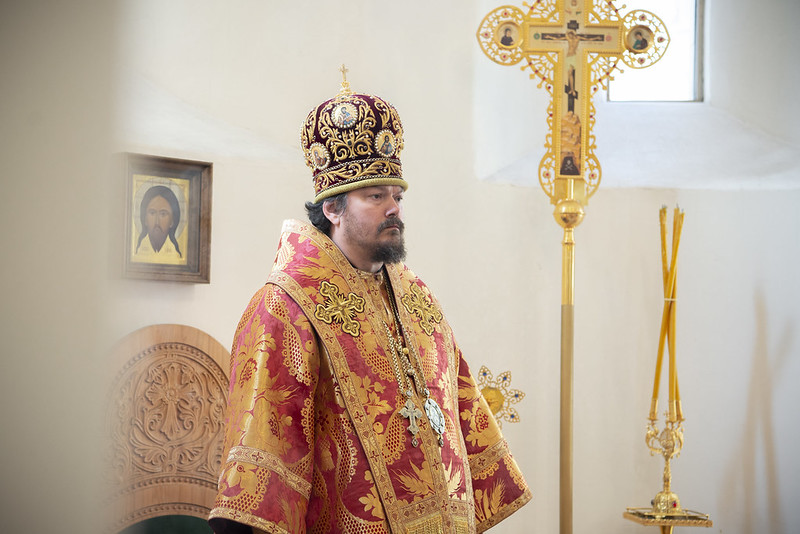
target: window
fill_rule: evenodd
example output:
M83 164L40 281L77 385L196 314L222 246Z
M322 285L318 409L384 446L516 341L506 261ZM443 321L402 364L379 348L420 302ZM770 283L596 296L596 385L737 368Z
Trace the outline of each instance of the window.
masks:
M608 100L617 102L628 101L699 101L703 100L702 89L702 44L703 8L704 0L632 0L629 9L649 11L658 16L666 26L670 37L670 44L663 57L656 63L644 69L633 69L620 63L624 72L617 72L614 79L609 83Z

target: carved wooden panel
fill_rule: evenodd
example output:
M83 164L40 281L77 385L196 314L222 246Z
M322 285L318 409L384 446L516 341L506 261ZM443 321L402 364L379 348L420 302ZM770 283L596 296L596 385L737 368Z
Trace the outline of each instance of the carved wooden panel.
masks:
M111 508L114 514L113 530L120 530L147 518L173 514L207 517L214 500L221 462L228 379L229 353L215 340L200 330L180 325L155 325L135 332L124 339L115 350L116 371L112 383L107 419L110 436L109 475Z

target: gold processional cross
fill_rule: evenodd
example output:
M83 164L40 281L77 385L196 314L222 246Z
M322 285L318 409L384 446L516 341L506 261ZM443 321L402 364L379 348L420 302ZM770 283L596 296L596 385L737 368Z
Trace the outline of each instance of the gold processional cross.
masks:
M611 0L536 0L524 4L525 10L512 6L499 7L485 16L478 29L477 38L484 53L498 64L512 66L524 61L522 70L529 69L531 78L552 95L547 112L548 133L545 140L545 153L539 165L539 182L555 207L554 216L564 231L562 248L560 475L560 534L572 534L572 406L574 315L574 229L583 220L585 204L600 184L601 167L594 153L595 139L592 131L596 118L593 96L601 89L606 89L621 61L633 69L648 67L660 59L668 47L669 35L662 21L649 11L633 11L622 16Z

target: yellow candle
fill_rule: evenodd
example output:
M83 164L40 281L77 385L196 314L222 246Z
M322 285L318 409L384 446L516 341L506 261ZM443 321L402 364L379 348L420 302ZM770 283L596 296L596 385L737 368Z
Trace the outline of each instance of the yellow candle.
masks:
M657 417L657 407L659 391L661 369L662 367L664 348L667 334L669 311L669 302L665 300L664 309L662 313L662 321L658 347L656 366L655 373L653 392L651 407L650 419L654 421Z
M665 301L662 313L662 319L650 412L650 419L654 421L657 417L657 409L660 379L665 343L669 352L668 389L668 419L673 422L683 419L680 403L680 397L678 387L676 361L676 343L675 339L676 329L676 291L677 257L683 221L683 213L676 207L673 220L673 228L671 261L668 261L666 218L666 207L662 207L659 213L661 243L663 284Z
M676 422L678 418L676 402L677 380L676 357L676 292L677 267L678 247L679 247L683 216L681 212L676 207L673 220L673 233L672 256L669 274L669 301L670 305L669 316L669 329L668 333L669 345L669 421Z
M668 281L669 267L667 259L667 230L666 226L667 220L667 207L663 205L659 212L662 268L663 289L665 298L664 306L662 312L662 319L660 331L655 372L650 414L650 419L655 421L657 417L657 410L660 382L661 370L663 366L663 355L668 329L669 303L666 299L668 296Z

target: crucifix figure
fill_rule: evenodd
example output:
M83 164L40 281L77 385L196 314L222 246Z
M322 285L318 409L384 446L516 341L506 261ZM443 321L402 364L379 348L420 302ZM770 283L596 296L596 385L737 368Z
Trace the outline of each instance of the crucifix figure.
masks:
M574 230L584 218L584 207L600 183L600 166L593 152L595 145L591 130L596 119L592 96L610 80L620 60L633 69L646 67L658 61L668 47L669 35L659 18L648 11L632 11L621 18L612 0L537 0L525 4L527 11L511 6L499 7L485 16L478 30L477 38L485 54L500 65L514 65L524 60L532 78L552 94L547 120L550 131L545 140L546 152L539 165L539 182L555 207L554 217L564 230L562 246L561 370L560 423L560 534L572 534L572 403L574 320Z
M601 42L605 40L605 36L602 34L580 34L571 29L570 29L565 33L541 33L541 40L558 41L566 41L568 45L566 56L569 57L575 56L579 45L581 41L590 41ZM575 20L571 21L573 27L577 28L579 25Z

